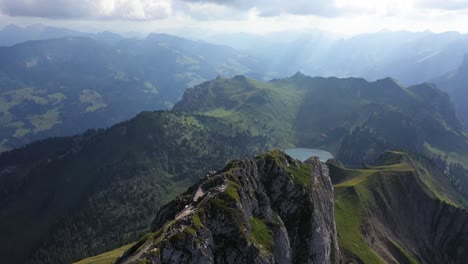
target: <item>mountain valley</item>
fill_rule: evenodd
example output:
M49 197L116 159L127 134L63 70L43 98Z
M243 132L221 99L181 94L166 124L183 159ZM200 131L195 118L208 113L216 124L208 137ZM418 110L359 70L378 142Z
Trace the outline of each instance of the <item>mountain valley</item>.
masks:
M147 231L155 210L198 180L209 171L220 171L222 165L232 159L249 157L269 149L297 146L305 147L312 146L328 150L349 167L370 166L385 150L406 148L421 152L438 162L429 171L438 171L435 185L441 187L422 200L436 198L451 202L460 208L466 205L466 172L462 165L458 174L449 174L445 169L449 162L461 164L467 148L462 127L446 94L427 84L406 88L391 79L369 82L362 79L312 78L299 73L289 78L261 82L242 76L230 78L218 78L188 89L180 102L170 111L143 112L132 119L107 129L90 130L79 136L48 139L0 155L0 206L0 233L9 240L0 247L3 251L0 255L9 254L9 262L42 263L61 263L75 261L130 243ZM420 251L410 251L413 241L406 242L395 236L401 254L424 260ZM398 259L397 253L388 253L388 240L381 248L369 246L380 259ZM336 213L341 213L341 184L334 180L337 200ZM361 253L355 253L344 246L345 256L369 263ZM459 160L443 160L444 156L454 152ZM337 218L338 231L342 222ZM427 190L419 185L413 188ZM153 225L152 231L161 228ZM381 210L389 210L385 205ZM331 178L335 177L332 169Z
M169 109L180 99L186 88L221 75L251 74L258 77L258 61L228 47L198 42L163 34L152 34L141 40L120 38L110 41L85 37L70 37L26 42L9 47L0 47L0 126L0 151L22 146L36 140L58 136L68 136L83 132L91 128L104 128L128 119L143 111Z

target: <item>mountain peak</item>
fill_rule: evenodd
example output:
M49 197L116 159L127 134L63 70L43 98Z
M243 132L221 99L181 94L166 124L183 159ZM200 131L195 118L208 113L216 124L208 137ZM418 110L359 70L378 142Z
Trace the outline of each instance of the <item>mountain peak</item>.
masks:
M237 75L233 77L233 79L241 81L246 81L248 78L244 75Z
M310 159L304 163L293 159L280 151L274 150L251 159L231 161L223 170L209 175L173 201L162 207L157 215L153 225L154 234L149 236L139 244L139 249L130 249L116 263L129 263L137 261L172 262L203 263L207 262L228 263L338 263L340 259L333 213L333 193L327 167L317 159Z
M151 33L147 35L146 40L166 41L184 40L186 40L186 41L188 40L177 36L176 36L164 33Z
M377 80L377 83L383 84L385 87L390 88L396 88L401 89L402 87L400 83L395 79L390 77L387 77L379 80Z
M305 77L307 76L300 71L296 72L292 77L296 77L294 78L301 77Z

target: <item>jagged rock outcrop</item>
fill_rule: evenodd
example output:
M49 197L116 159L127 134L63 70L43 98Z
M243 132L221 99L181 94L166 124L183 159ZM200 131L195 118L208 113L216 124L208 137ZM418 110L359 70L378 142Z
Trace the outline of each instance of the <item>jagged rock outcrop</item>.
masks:
M328 169L318 158L311 158L303 163L292 158L279 151L272 151L252 159L231 161L223 170L207 176L180 196L160 209L153 223L152 229L155 233L149 234L116 261L121 264L126 263L339 263L340 259L334 216L333 191Z

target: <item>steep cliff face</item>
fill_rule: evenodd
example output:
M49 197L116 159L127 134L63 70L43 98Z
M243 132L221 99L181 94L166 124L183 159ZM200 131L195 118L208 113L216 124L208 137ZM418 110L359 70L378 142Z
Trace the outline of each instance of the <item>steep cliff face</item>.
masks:
M332 163L328 163L335 186L335 202L337 227L340 236L339 241L343 256L347 263L468 263L468 212L466 208L466 200L452 188L449 180L430 160L415 154L389 151L382 155L373 166L360 170L354 170L346 169Z
M468 263L468 212L450 205L432 197L427 193L414 173L403 173L375 179L378 184L369 197L365 211L365 220L362 227L367 242L386 263L411 263L413 258L409 258L401 253L406 252L420 263Z
M173 201L161 208L152 225L154 233L149 234L116 261L121 264L126 263L338 263L340 259L334 217L333 190L327 167L317 159L312 158L303 163L293 159L279 151L272 151L252 159L231 161L222 171L210 174Z

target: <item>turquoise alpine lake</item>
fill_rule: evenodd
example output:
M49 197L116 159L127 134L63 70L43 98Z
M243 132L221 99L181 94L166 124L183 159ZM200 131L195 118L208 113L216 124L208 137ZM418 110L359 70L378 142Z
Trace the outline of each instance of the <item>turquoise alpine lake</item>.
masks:
M287 149L282 149L286 154L292 157L301 161L304 161L311 157L316 156L320 158L320 160L324 162L328 160L333 158L333 156L330 152L323 150L318 149L302 148L291 148Z

